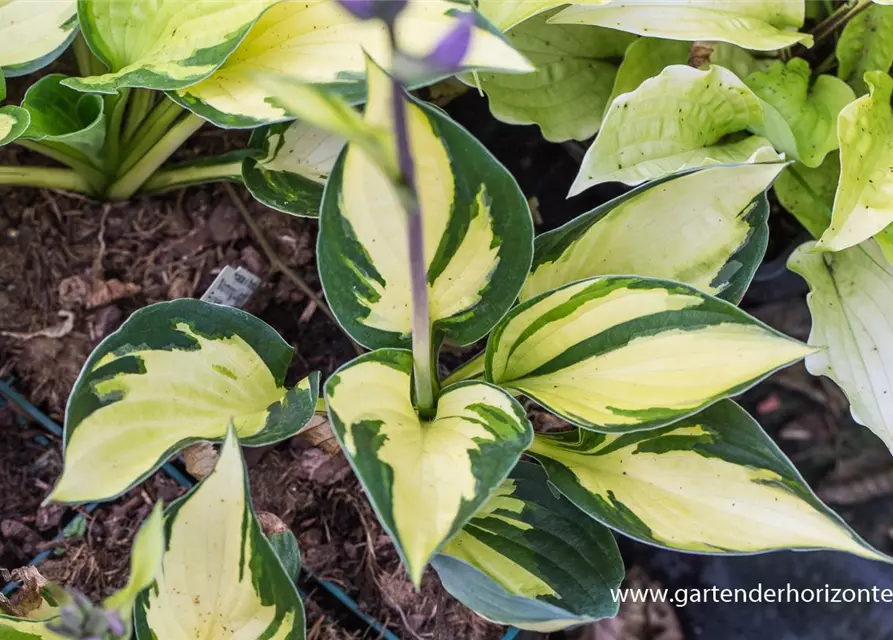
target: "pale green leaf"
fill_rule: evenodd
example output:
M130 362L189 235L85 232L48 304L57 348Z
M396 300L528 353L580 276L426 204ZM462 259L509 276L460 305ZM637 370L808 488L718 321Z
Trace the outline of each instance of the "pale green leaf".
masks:
M439 397L436 416L429 420L420 418L413 405L411 388L412 354L408 350L382 349L363 355L342 367L326 382L325 391L331 425L385 529L390 533L414 583L418 586L427 563L446 541L460 530L498 487L530 443L533 431L520 404L505 391L484 382L462 382L443 389Z
M820 239L818 246L825 250L838 251L855 245L873 236L893 222L893 111L890 104L893 81L885 72L871 71L864 75L870 87L870 95L859 98L841 111L838 121L838 133L840 148L841 177L835 198L831 224Z
M20 137L28 128L30 121L30 115L27 110L20 107L9 105L0 107L0 146L10 143Z
M765 193L785 164L775 163L712 167L653 181L579 216L564 226L536 237L533 265L520 296L522 301L571 282L598 275L629 274L678 281L733 302L741 299L764 255L768 239L767 221L769 208Z
M162 560L165 549L165 536L162 503L159 501L137 533L132 549L130 561L130 569L127 582L124 587L107 598L102 605L107 609L116 611L126 623L130 627L133 606L140 593L154 583L162 565Z
M760 137L745 135L745 130L762 122L763 115L759 99L731 72L715 65L704 71L681 65L671 65L656 77L646 80L635 90L618 96L609 107L596 140L588 150L570 192L575 195L597 184L614 181L635 185L685 169L714 164L769 161L779 158L768 141ZM730 134L741 134L733 141Z
M538 124L547 140L557 142L573 139L584 140L595 134L601 124L602 114L607 106L617 70L616 62L636 37L621 32L584 26L547 24L550 13L542 13L519 24L507 33L508 41L536 67L536 73L514 75L495 73L478 73L479 87L488 95L490 109L495 117L510 124Z
M439 337L447 336L459 344L470 344L485 336L514 303L529 268L532 251L532 224L528 205L514 178L474 137L439 110L405 95L410 144L418 177L418 198L424 221L424 249L429 285L429 309L432 329ZM406 214L401 196L392 179L382 172L379 160L348 138L350 144L333 167L323 199L317 248L320 275L328 302L340 323L357 342L369 348L411 346L412 309ZM386 133L384 148L393 152L396 146L391 107L393 97L390 77L373 64L368 72L370 95L363 126Z
M814 350L773 330L732 305L681 283L625 276L604 276L581 280L534 297L515 307L491 333L486 350L486 380L527 396L571 423L598 431L623 433L659 427L691 414L721 399L739 393L774 371L806 356Z
M541 13L560 6L572 3L576 0L477 0L478 11L497 28L503 31L507 31L528 19Z
M155 584L138 598L135 613L137 640L218 640L225 638L284 640L304 640L305 630L303 606L294 584L264 535L252 509L245 466L234 429L230 429L224 442L214 471L190 492L171 506L165 514L168 541Z
M893 7L873 5L850 19L841 33L836 46L836 54L838 61L838 77L848 82L858 95L863 95L868 92L868 87L863 78L865 72L874 70L888 72L893 64Z
M65 80L66 85L83 92L114 93L121 87L142 87L160 90L178 89L196 83L214 72L236 48L263 11L279 0L140 0L79 0L78 13L82 32L92 51L111 70L107 74Z
M801 58L794 58L786 64L779 61L767 70L753 73L745 79L745 83L763 103L764 119L762 123L750 126L752 131L769 139L776 149L812 168L818 167L828 153L838 148L837 131L837 118L842 109L855 99L855 95L848 85L841 80L829 75L821 74L810 88L810 65Z
M782 173L774 185L775 194L779 204L789 212L816 238L820 237L830 224L834 198L840 176L840 163L838 154L828 154L820 166L812 169L799 163L794 164Z
M808 282L811 292L807 298L813 322L809 343L822 349L806 359L806 366L813 375L827 375L841 387L849 399L854 420L870 428L893 451L893 326L889 323L893 315L893 269L872 239L836 253L815 251L811 242L800 246L789 259L789 267Z
M802 26L804 19L804 0L682 0L674 2L663 0L620 0L615 2L590 4L575 4L567 8L552 19L556 23L592 25L616 29L646 36L688 41L717 41L728 42L752 50L774 50L800 43L810 46L813 37L788 28Z
M1 0L0 5L0 70L7 77L19 76L34 72L50 63L64 51L78 32L77 7L77 0L41 0L39 4L31 0Z
M172 455L195 440L222 440L231 421L247 446L258 446L277 442L297 433L313 415L318 394L319 373L314 373L291 389L283 384L294 350L266 323L237 309L190 299L182 299L148 306L131 315L122 327L101 343L87 361L72 392L66 412L63 474L49 498L58 502L79 503L114 498L146 477Z
M815 497L793 466L754 420L732 401L723 401L693 416L665 427L623 436L599 434L580 430L536 437L530 453L545 467L551 483L583 511L623 534L656 545L687 552L725 554L756 553L784 549L836 549L874 560L891 561L870 546Z
M542 468L528 462L519 462L510 475L475 516L444 548L432 561L446 590L464 604L487 619L529 630L548 632L616 615L619 605L610 593L623 581L624 567L612 534L596 521L584 518L573 504L553 492Z
M687 65L691 43L671 40L644 37L639 38L628 47L618 69L608 104L610 105L618 95L634 91L646 80L656 76L666 67L670 65Z

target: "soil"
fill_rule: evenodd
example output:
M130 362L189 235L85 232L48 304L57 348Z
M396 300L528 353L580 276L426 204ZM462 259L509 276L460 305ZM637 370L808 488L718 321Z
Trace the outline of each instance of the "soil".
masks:
M91 349L137 309L157 301L200 295L224 265L243 266L265 280L246 308L275 327L297 349L289 377L294 382L315 369L327 376L356 354L351 343L310 298L271 265L224 188L212 184L111 205L48 190L0 189L0 379L13 375L17 389L61 424L68 392ZM418 593L411 587L394 549L342 456L333 457L299 439L247 453L255 509L276 514L298 535L305 567L317 577L342 587L364 610L402 638L492 640L505 631L475 616L447 595L433 572L428 572ZM45 433L9 406L0 409L0 567L21 567L42 550L52 553L39 567L46 577L80 590L96 601L125 582L132 535L155 499L173 500L183 489L160 473L119 499L84 515L84 527L67 527L76 511L40 504L61 470L60 441L52 437L48 447L34 440ZM838 503L857 530L881 549L890 549L891 518L868 522L859 515L893 493L893 468L887 455L878 455L878 440L851 422L842 394L828 381L810 377L801 366L775 375L746 396L745 403L790 454L810 483ZM503 126L487 116L483 100L470 91L450 104L448 110L490 148L515 175L538 211L538 231L551 229L622 191L606 184L569 201L564 198L585 146L544 144L536 128ZM779 269L777 260L792 246L798 231L775 211L772 251L744 305L770 325L803 339L809 328L802 280ZM251 200L240 187L239 193L280 259L314 291L321 291L313 258L317 223L274 212ZM618 622L602 622L578 637L680 640L686 623L674 611L625 608ZM310 640L376 637L306 576L303 580ZM199 133L183 154L226 150L245 141L244 136L207 129ZM27 152L8 146L0 151L2 164L27 164L39 161ZM629 566L648 564L648 547L624 543ZM638 568L627 578L636 584L652 584ZM449 358L456 363L470 350L451 349ZM549 428L548 419L536 414L538 427Z

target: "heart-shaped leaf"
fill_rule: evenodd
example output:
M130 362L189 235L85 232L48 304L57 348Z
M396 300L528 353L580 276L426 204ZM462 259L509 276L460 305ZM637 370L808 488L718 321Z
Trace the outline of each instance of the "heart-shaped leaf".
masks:
M424 250L429 286L430 319L438 337L448 336L461 345L470 344L485 336L516 300L532 256L532 224L527 202L511 174L468 132L438 110L406 96L409 137L418 176L418 195L424 221ZM331 309L354 340L370 348L409 347L411 340L411 293L407 235L407 217L394 179L382 170L384 151L374 156L347 136L350 144L334 166L324 193L317 250L321 280ZM392 86L390 78L372 63L368 73L370 92L363 123L386 136L382 146L393 157L396 146L391 117Z
M893 7L873 4L850 19L845 26L837 42L835 51L838 62L837 76L848 82L858 95L863 95L868 92L868 87L863 78L865 71L877 71L888 72L893 64Z
M314 373L290 390L283 384L294 350L266 323L237 309L190 299L182 299L150 306L134 313L122 327L99 345L85 365L74 388L66 412L63 474L49 498L58 502L79 503L113 498L144 479L174 453L197 440L221 440L231 421L247 446L258 446L277 442L299 432L313 415L318 394L319 373Z
M485 382L463 382L445 388L439 397L436 416L430 420L421 419L413 408L411 393L412 353L402 350L384 349L365 354L344 366L326 382L325 391L331 424L384 527L391 535L414 583L418 585L428 561L450 537L461 529L506 477L532 439L532 428L521 405L506 392Z

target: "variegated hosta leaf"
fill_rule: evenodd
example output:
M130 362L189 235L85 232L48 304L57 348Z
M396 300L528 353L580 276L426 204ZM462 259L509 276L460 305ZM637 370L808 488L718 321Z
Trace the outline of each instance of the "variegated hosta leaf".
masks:
M543 13L523 22L509 31L507 36L512 45L536 66L536 73L514 75L495 73L481 73L476 75L480 87L488 96L490 109L495 117L510 124L538 124L547 140L558 142L571 139L584 140L595 134L598 129L611 92L617 70L616 60L622 58L625 50L636 37L617 31L584 26L547 24L550 13Z
M365 93L364 79L365 65L364 52L386 68L391 66L391 52L386 29L380 21L357 21L334 0L312 2L281 2L266 12L223 66L202 82L170 94L173 98L202 117L224 127L251 127L288 118L285 109L269 101L274 96L254 80L253 75L259 69L281 74L295 81L336 86L355 100L362 100ZM412 0L397 20L397 39L404 52L425 55L455 25L456 13L471 10L467 4L442 0ZM460 64L467 68L488 68L517 73L532 71L531 65L483 21L473 32L468 52Z
M20 137L28 128L30 121L30 115L27 110L17 106L7 105L0 107L0 146L10 143Z
M350 462L359 477L383 526L390 533L414 583L418 585L427 564L443 543L460 530L508 474L532 439L532 428L521 405L505 391L483 382L463 382L445 388L439 397L436 416L430 420L419 419L411 398L412 353L403 350L381 349L357 358L343 367L326 382L325 391L331 424Z
M617 97L607 111L597 138L587 152L570 192L575 195L597 184L614 181L635 185L685 169L713 164L769 161L779 158L768 141L758 136L744 136L744 130L762 122L763 115L759 100L733 73L721 67L713 66L704 71L681 65L671 65L656 77L646 80L635 90ZM741 133L741 139L728 141L727 135Z
M613 2L575 5L567 8L552 19L556 23L593 25L621 30L645 36L690 41L719 41L732 43L748 49L769 51L801 43L811 47L812 36L789 29L802 26L805 18L804 0L685 0L674 2L663 0L621 0Z
M616 615L619 605L612 596L624 577L624 566L612 534L598 523L582 517L578 509L565 499L554 494L541 467L520 461L510 475L475 516L443 549L431 562L447 591L477 613L490 620L524 629L546 632Z
M624 276L605 276L582 280L537 296L514 308L490 335L486 351L486 378L493 383L523 393L561 417L577 425L599 431L623 433L658 427L693 413L718 400L740 392L777 369L806 356L812 349L771 329L729 303L707 295L687 285L666 281Z
M224 638L243 640L303 640L305 636L303 606L294 584L263 534L252 509L243 459L235 432L230 429L222 448L215 470L187 495L174 503L166 513L167 546L157 580L137 601L135 619L138 640L218 640Z
M530 453L545 466L550 482L583 511L616 530L638 540L677 550L702 553L755 553L784 549L835 549L876 560L889 561L887 557L872 548L815 497L789 461L749 415L732 401L724 401L691 417L666 427L622 436L600 434L579 430L553 435L537 435Z
M16 618L0 614L0 637L3 640L70 640L68 637L54 633L46 628L46 622L49 620L34 620L22 618Z
M809 343L823 349L805 359L807 368L813 375L827 375L841 387L849 399L854 420L870 428L893 451L893 327L890 322L893 317L893 267L884 257L874 241L869 241L837 253L815 252L811 243L801 245L789 259L789 267L808 282L811 292L807 298L813 322Z
M159 90L176 89L194 84L209 75L222 64L238 45L261 14L278 0L139 0L79 0L78 12L82 32L92 51L111 70L107 74L65 80L66 85L83 92L114 93L120 87L142 87Z
M849 20L841 33L836 46L836 54L838 61L837 76L848 82L858 95L863 95L869 91L863 78L865 71L876 71L888 72L893 64L893 7L872 5Z
M27 90L21 106L30 113L30 124L23 137L31 140L56 142L72 147L98 163L102 161L101 153L105 138L105 124L104 103L101 96L82 93L60 84L66 77L62 74L51 74L41 78Z
M0 0L0 70L7 78L28 74L49 64L65 50L77 33L77 0L43 0L38 4L31 0Z
M818 246L824 250L838 251L856 245L874 235L893 222L893 118L893 111L890 104L893 81L885 72L873 71L865 73L865 79L870 87L870 94L860 98L842 110L838 120L838 133L840 148L841 176L834 203L831 225L822 236Z
M257 157L244 160L242 167L242 176L246 186L255 198L269 207L298 216L317 217L325 183L339 154L346 141L341 137L304 122L296 121L289 123L280 123L256 130L252 135L249 146L257 152Z
M736 165L707 168L651 182L576 218L563 227L536 237L533 265L520 295L522 301L571 282L598 275L629 274L683 282L708 293L736 303L741 299L764 255L768 239L767 221L769 208L765 192L785 165L777 163Z
M763 123L751 127L752 131L769 139L776 149L812 168L819 166L828 153L838 148L837 131L837 118L842 109L856 98L850 87L840 79L826 74L819 75L811 88L809 64L801 58L795 58L786 63L778 61L769 70L752 73L744 81L762 102L764 117Z
M527 203L513 177L474 137L440 111L406 96L407 122L413 157L416 165L418 196L424 222L424 255L427 266L430 314L434 332L465 346L483 337L515 301L529 267L532 251L532 225ZM381 171L379 161L352 142L336 163L324 193L317 250L320 274L328 301L342 325L356 341L370 348L410 346L412 304L407 239L407 217L394 181ZM387 149L395 149L391 110L392 91L389 77L372 63L368 72L370 91L364 122L388 133Z
M266 323L237 309L190 299L182 299L149 306L134 313L122 327L99 345L85 365L72 392L66 412L63 474L49 499L60 502L79 503L113 498L145 478L175 452L195 441L222 439L231 421L247 446L271 444L296 434L313 415L318 394L319 375L315 372L292 389L282 386L294 350Z
M796 162L782 173L774 184L774 191L779 204L789 212L816 238L820 237L830 224L832 208L840 174L840 163L838 154L828 154L820 167L810 168Z

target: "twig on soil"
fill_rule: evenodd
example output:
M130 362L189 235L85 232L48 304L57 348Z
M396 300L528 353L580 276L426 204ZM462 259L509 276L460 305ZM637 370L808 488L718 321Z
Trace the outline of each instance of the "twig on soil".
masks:
M277 254L246 206L230 183L224 182L223 187L236 207L266 256L274 270L278 270L291 281L315 303L320 310L339 328L343 331L342 327L320 295L304 281L302 277L287 265ZM357 354L362 355L364 349L345 333Z

